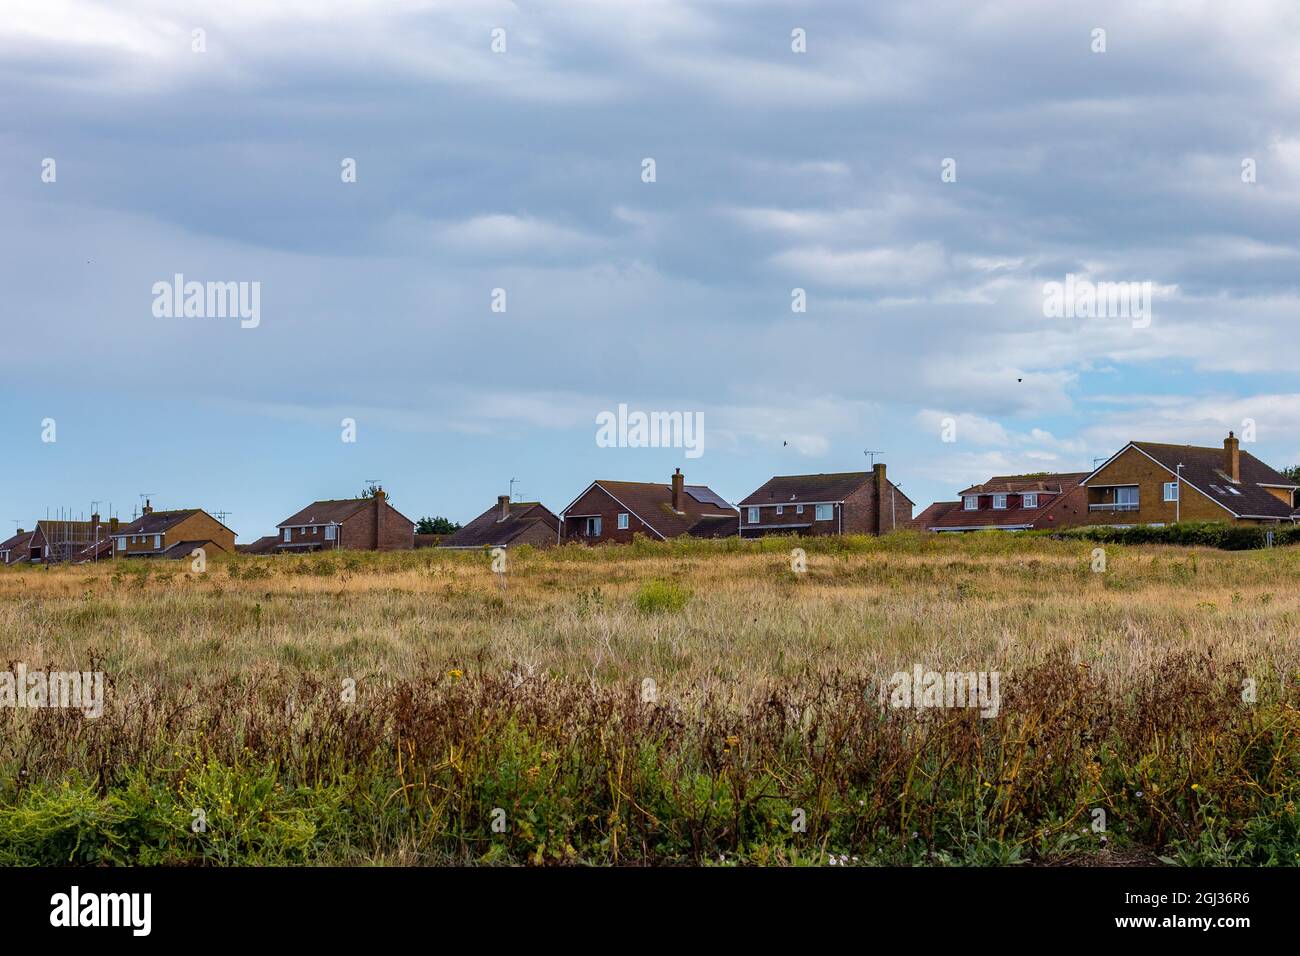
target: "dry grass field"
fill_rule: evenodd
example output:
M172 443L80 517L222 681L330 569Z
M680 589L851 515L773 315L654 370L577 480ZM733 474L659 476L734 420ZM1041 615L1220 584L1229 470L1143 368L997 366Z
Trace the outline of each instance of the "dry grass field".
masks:
M0 708L0 862L21 863L981 863L1179 862L1295 865L1300 859L1300 548L1231 552L1162 546L1106 547L1106 570L1094 571L1093 543L998 535L934 538L902 533L882 539L687 542L510 553L506 574L494 574L488 554L431 551L214 560L198 575L184 562L122 562L71 567L0 569L0 656L13 668L102 671L108 681L104 715L92 719L71 710ZM893 672L922 670L1000 673L1002 706L991 720L967 709L910 710L882 706L880 690ZM806 550L806 572L792 571L793 546Z

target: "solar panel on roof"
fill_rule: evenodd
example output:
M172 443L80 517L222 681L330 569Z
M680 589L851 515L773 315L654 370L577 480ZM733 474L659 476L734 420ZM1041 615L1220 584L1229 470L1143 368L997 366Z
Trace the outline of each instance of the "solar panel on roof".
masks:
M693 498L698 502L706 504L712 504L724 508L731 508L731 505L706 486L684 486L684 490Z

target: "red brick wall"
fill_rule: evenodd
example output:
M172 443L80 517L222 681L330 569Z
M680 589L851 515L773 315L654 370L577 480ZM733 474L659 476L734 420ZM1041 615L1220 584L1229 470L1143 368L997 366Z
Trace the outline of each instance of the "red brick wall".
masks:
M590 489L567 510L575 517L565 517L564 528L564 540L593 544L607 542L630 543L637 532L658 541L660 536L642 522L599 486ZM586 517L576 517L599 514L601 518L601 535L597 538L588 538L582 532L586 525ZM628 513L628 529L618 530L616 521L618 513Z
M344 521L340 529L339 546L346 549L391 551L396 550L409 550L414 548L414 523L404 517L383 499L368 501L367 506Z

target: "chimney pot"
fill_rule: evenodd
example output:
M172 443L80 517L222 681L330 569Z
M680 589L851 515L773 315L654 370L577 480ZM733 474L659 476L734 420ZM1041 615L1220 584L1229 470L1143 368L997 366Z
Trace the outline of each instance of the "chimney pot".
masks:
M509 515L510 503L509 495L499 495L498 498L499 521L503 521L507 519Z

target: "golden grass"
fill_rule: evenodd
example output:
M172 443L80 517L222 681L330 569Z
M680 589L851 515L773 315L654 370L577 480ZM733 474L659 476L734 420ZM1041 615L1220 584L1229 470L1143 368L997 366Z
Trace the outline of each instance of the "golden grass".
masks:
M389 555L344 553L306 557L211 560L206 574L192 575L187 562L127 562L47 568L8 568L0 572L0 660L73 670L98 657L109 676L150 682L163 691L176 684L273 668L364 680L411 677L429 658L482 673L553 674L603 685L654 679L662 696L686 698L702 690L749 700L788 678L837 670L885 677L918 663L928 669L1016 672L1061 646L1117 688L1174 649L1208 655L1256 676L1264 700L1300 671L1300 553L1293 548L1241 553L1161 546L1108 548L1105 573L1091 571L1092 543L997 535L936 538L902 534L876 540L682 543L513 553L508 575L493 574L487 554L431 551ZM636 591L650 581L669 581L688 588L692 596L681 611L642 613L635 608ZM807 573L791 571L790 547L807 549Z

